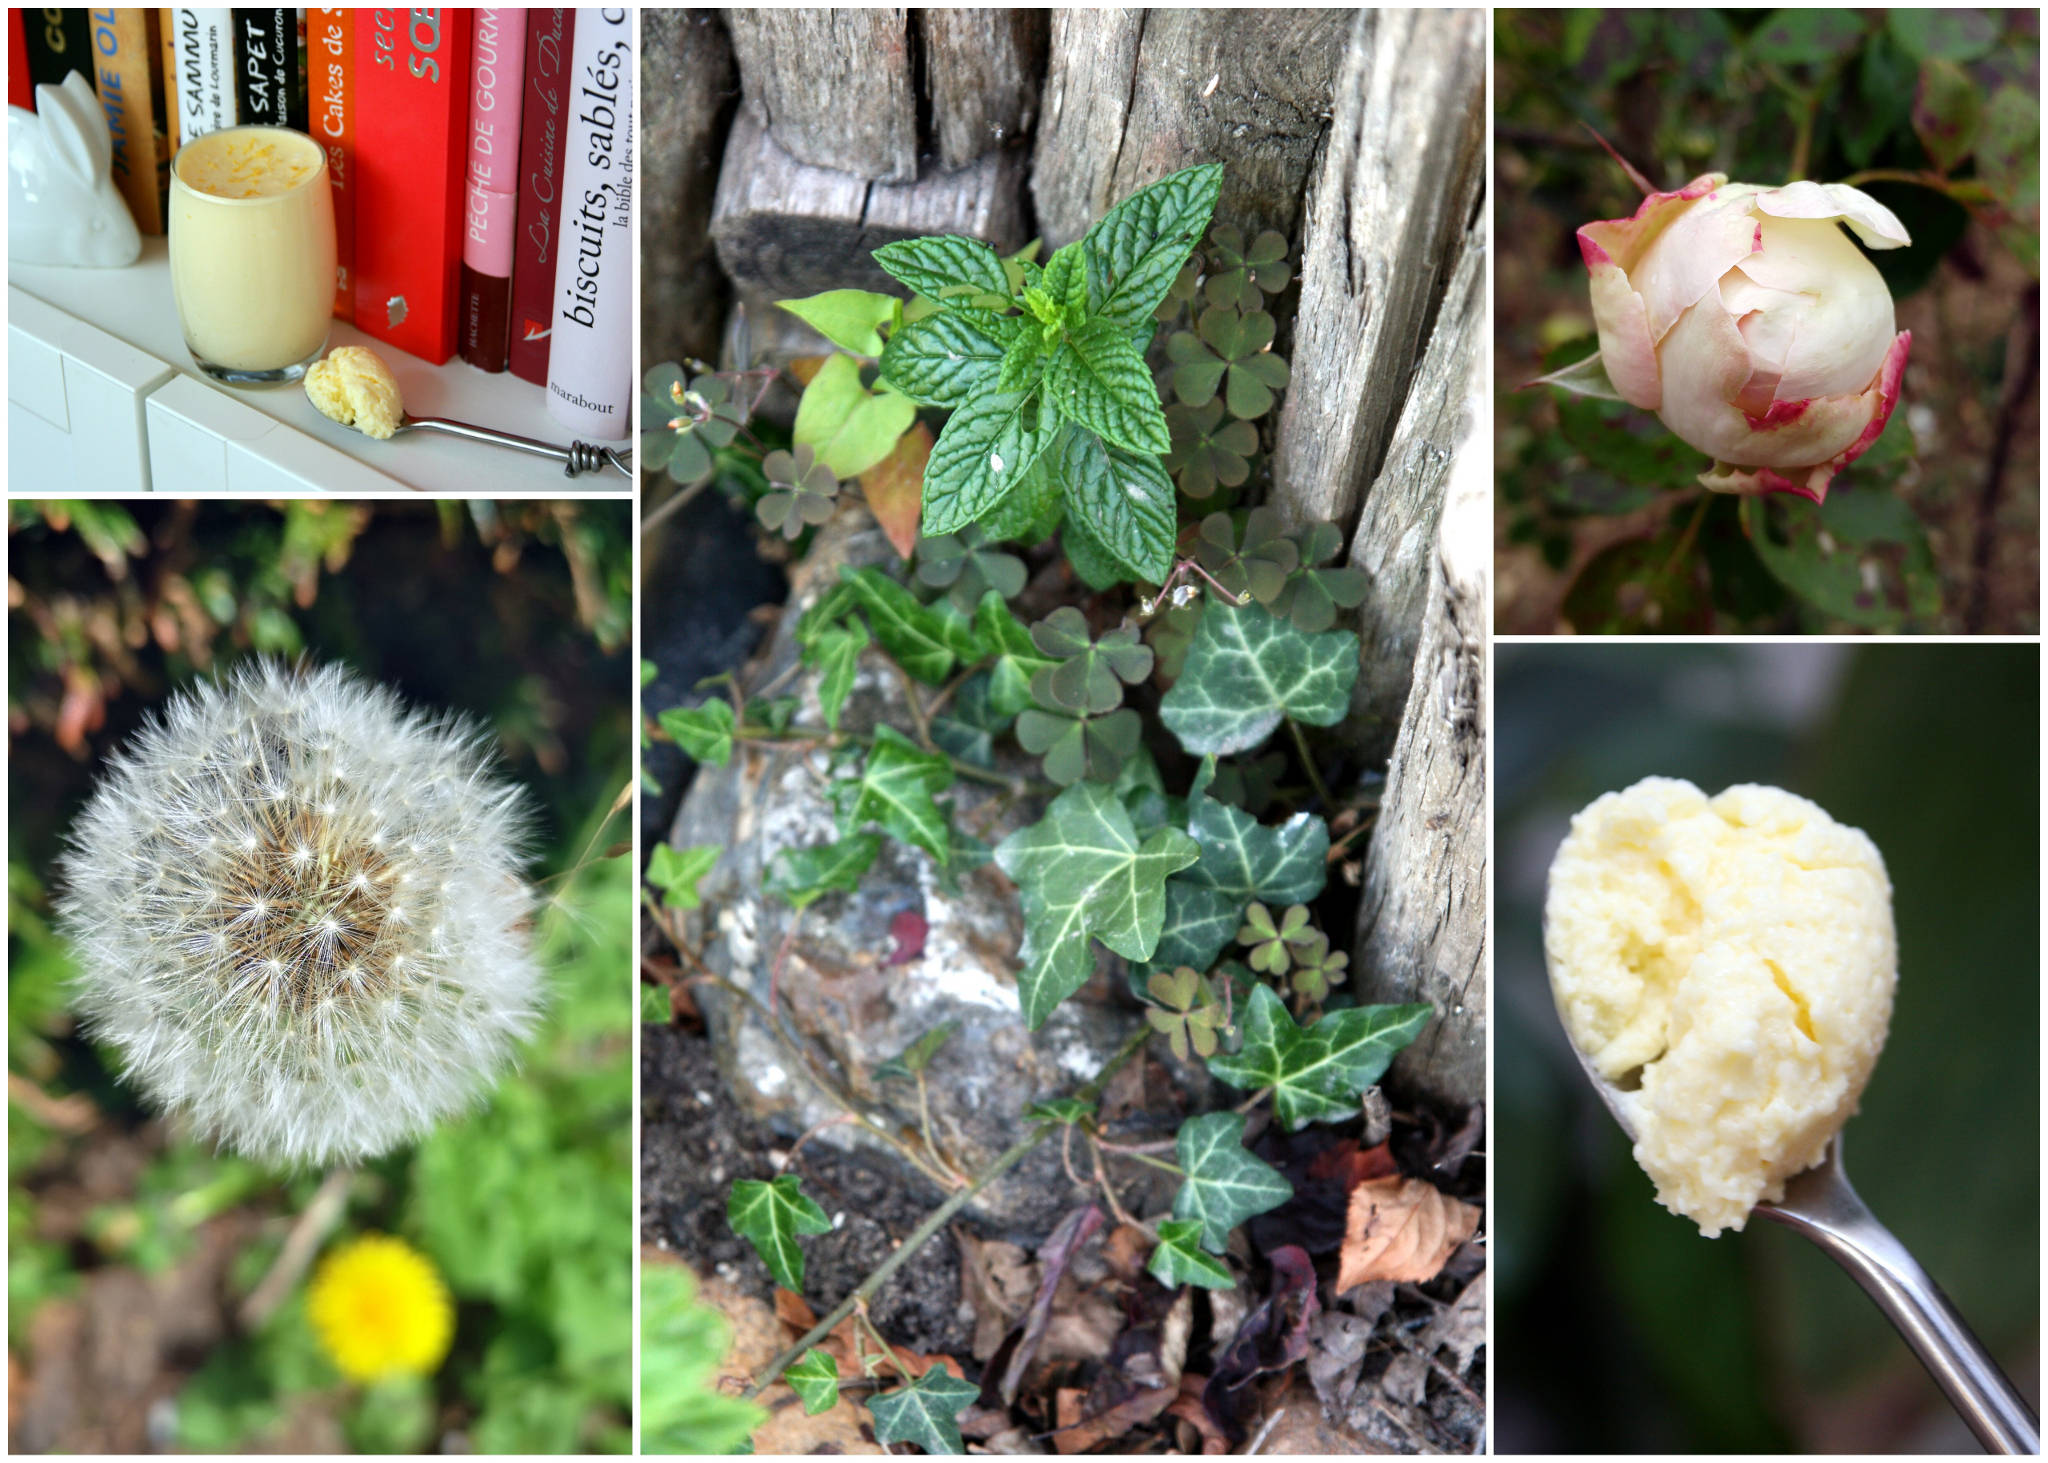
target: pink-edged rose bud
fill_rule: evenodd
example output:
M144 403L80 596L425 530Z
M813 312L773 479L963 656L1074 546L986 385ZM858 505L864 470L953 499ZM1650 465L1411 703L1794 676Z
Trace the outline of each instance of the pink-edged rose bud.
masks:
M1723 174L1707 174L1675 192L1650 194L1632 218L1589 223L1576 233L1588 270L1600 346L1598 354L1545 380L1588 394L1610 395L1655 412L1678 437L1716 459L1699 480L1711 490L1734 493L1791 492L1821 502L1834 473L1863 453L1881 433L1897 401L1911 333L1895 331L1893 303L1880 274L1843 231L1844 224L1873 249L1889 249L1911 243L1897 216L1853 186L1800 181L1776 189L1729 182Z

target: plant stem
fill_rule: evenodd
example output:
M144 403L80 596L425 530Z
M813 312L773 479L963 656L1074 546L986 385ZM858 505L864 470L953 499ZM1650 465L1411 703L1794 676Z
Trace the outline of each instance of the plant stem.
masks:
M1696 539L1710 501L1710 494L1702 492L1699 496L1694 512L1672 553L1659 573L1658 579L1669 579L1675 574L1682 559L1688 555Z
M1333 808L1335 803L1312 755L1305 736L1298 723L1291 717L1283 717L1292 735L1301 763L1315 793L1325 808Z
M810 1348L832 1332L840 1322L866 1302L954 1216L994 1180L1026 1158L1051 1131L1067 1125L1043 1121L996 1158L965 1187L935 1209L890 1256L869 1274L844 1301L795 1343L770 1361L755 1377L745 1396L751 1399L772 1383ZM1081 1092L1082 1100L1093 1100L1121 1066L1144 1045L1150 1034L1150 1027L1140 1026Z
M346 1165L332 1169L292 1226L272 1266L238 1308L237 1320L245 1335L258 1331L302 1277L321 1243L341 1217L353 1171Z

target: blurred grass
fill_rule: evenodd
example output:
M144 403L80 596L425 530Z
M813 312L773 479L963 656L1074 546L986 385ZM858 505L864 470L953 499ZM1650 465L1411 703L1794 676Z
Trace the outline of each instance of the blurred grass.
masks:
M1721 646L1503 646L1498 653L1499 851L1497 1100L1497 1393L1501 1451L1876 1451L1969 1448L1946 1405L1871 1302L1811 1244L1764 1223L1711 1241L1663 1209L1571 1057L1550 1002L1539 931L1544 873L1571 814L1598 795L1652 774L1688 777L1710 793L1741 780L1785 785L1869 833L1885 856L1895 892L1901 974L1890 1040L1845 1145L1856 1188L1932 1273L2025 1391L2038 1388L2039 1246L2039 651L2034 645Z
M303 1283L254 1335L240 1335L225 1315L194 1324L209 1340L200 1355L167 1341L148 1389L171 1396L170 1413L119 1441L212 1453L260 1446L535 1453L629 1450L631 1406L631 867L603 850L622 834L608 810L631 774L629 506L588 499L578 503L11 504L10 513L9 1315L17 1425L39 1382L35 1337L65 1334L46 1313L132 1272L161 1294L222 1234L247 1235L227 1267L224 1314L263 1277L321 1174L283 1176L183 1139L145 1113L63 1011L68 959L49 927L46 879L61 831L90 787L94 766L170 688L258 651L342 660L427 705L467 710L495 730L511 774L531 787L542 810L535 937L554 1002L517 1068L476 1112L355 1173L332 1245L366 1229L399 1234L418 1246L444 1277L458 1306L454 1350L433 1378L349 1388L319 1352L304 1318ZM89 1414L104 1398L79 1397L72 1411Z

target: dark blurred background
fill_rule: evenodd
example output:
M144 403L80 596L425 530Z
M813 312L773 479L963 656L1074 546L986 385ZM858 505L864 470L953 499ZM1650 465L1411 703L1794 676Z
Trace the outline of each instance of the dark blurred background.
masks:
M1499 1452L1975 1451L1971 1438L1870 1300L1810 1243L1765 1222L1712 1240L1664 1209L1574 1060L1550 999L1540 931L1546 872L1574 813L1598 796L1653 774L1687 778L1711 795L1738 781L1782 785L1869 834L1883 853L1894 888L1901 974L1889 1041L1844 1144L1847 1170L1860 1194L1938 1281L2038 1410L2039 1222L2039 647L2028 644L1501 645L1497 669L1496 1415Z
M630 834L612 809L632 770L631 507L626 501L179 501L167 498L9 503L9 1275L10 1451L596 1451L630 1447L632 869L606 847ZM49 925L53 859L104 758L175 690L257 653L345 664L426 708L462 710L484 726L536 807L534 940L554 997L543 1026L481 1109L355 1171L325 1248L368 1231L398 1234L425 1255L455 1298L454 1349L434 1375L358 1387L343 1382L306 1325L303 1278L264 1321L245 1325L238 1308L269 1269L323 1176L281 1174L209 1148L146 1109L65 1011L69 958Z
M1495 15L1495 265L1496 625L1501 634L1821 631L2032 633L2039 628L2039 10L1709 9L1502 10ZM1590 221L1633 215L1643 196L1587 129L1593 128L1661 189L1712 171L1768 187L1802 178L1856 184L1900 215L1913 245L1869 254L1896 298L1898 327L1914 333L1900 408L1871 452L1838 475L1823 509L1779 493L1748 502L1697 487L1707 457L1670 434L1653 413L1524 383L1593 349L1594 325L1575 229Z

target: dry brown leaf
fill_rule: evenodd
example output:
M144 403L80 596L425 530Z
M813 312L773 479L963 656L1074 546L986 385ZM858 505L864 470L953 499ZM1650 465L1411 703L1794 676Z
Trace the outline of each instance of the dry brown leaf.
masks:
M859 477L863 496L892 546L902 558L910 558L919 537L923 475L935 441L929 428L922 422L915 422L900 438L888 457Z
M774 1310L753 1296L713 1275L700 1284L699 1299L720 1311L732 1327L733 1342L720 1371L720 1387L729 1395L739 1395L754 1375L794 1337L815 1321L806 1319L797 1333L786 1331L794 1315L810 1316L809 1308L797 1297L789 1296L797 1309L793 1311L783 1300L788 1293L778 1290ZM771 1405L769 1419L753 1434L753 1447L758 1456L808 1455L813 1453L872 1454L884 1452L863 1430L865 1415L852 1394L843 1395L833 1409L811 1418L800 1405ZM675 1263L674 1257L643 1247L643 1264ZM780 1404L789 1394L777 1393L765 1400Z
M787 370L803 385L807 387L830 357L824 356L801 356L792 358L787 364Z
M838 1365L842 1379L866 1375L861 1358L876 1355L871 1342L858 1327L855 1317L850 1315L825 1336L821 1345ZM786 1330L786 1342L791 1342L809 1332L816 1323L815 1313L800 1296L778 1287L775 1294L775 1315ZM891 1349L904 1376L910 1378L921 1376L932 1364L942 1365L953 1377L966 1380L962 1365L952 1357L941 1354L924 1355L892 1344Z
M1424 1180L1392 1177L1363 1181L1351 1191L1337 1287L1339 1294L1373 1280L1420 1283L1436 1276L1455 1249L1476 1232L1481 1212L1476 1207L1448 1197Z
M953 1231L961 1259L962 1302L976 1318L972 1353L979 1361L988 1361L1030 1305L1038 1285L1038 1271L1021 1247L1005 1241L983 1241L957 1225Z

